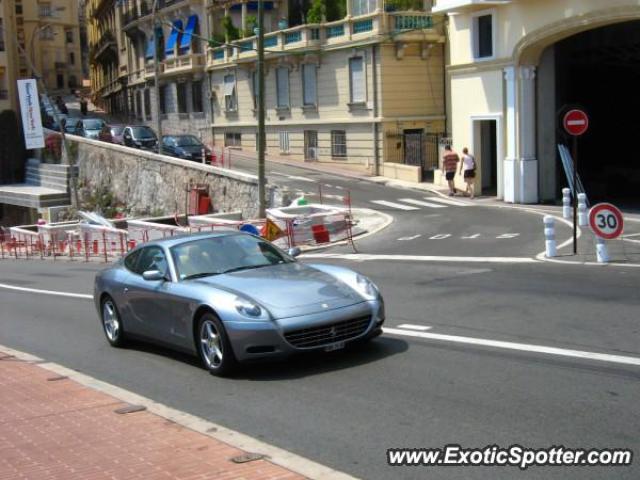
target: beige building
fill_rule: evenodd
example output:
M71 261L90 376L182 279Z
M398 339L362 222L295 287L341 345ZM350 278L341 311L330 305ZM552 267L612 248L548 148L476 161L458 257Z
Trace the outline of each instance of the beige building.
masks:
M17 58L17 50L14 39L16 34L15 29L15 6L13 0L0 0L0 111L7 110L16 110L17 106L17 101L16 82L18 65L14 59Z
M265 39L266 59L265 98L268 153L304 160L366 165L377 174L419 181L430 174L437 163L437 143L444 130L443 23L431 15L429 2L415 2L414 9L405 11L384 11L382 0L346 0L346 17L331 21L288 26L286 19L294 17L286 2L268 2ZM207 69L211 73L214 144L251 150L256 150L256 37L250 36L234 42L232 46L220 46L208 50ZM240 32L252 33L247 19L255 19L254 2L228 2L221 6L213 4L209 9L214 38L224 38L223 19L228 16Z
M621 203L637 202L640 167L633 157L634 150L628 139L634 138L640 128L636 112L640 102L637 89L640 72L640 0L516 0L500 1L478 0L437 0L433 11L448 15L448 34L449 56L447 68L450 128L455 148L470 147L478 158L480 174L477 182L484 192L494 193L507 202L518 203L552 202L558 200L567 181L558 153L558 144L573 145L561 126L563 114L568 108L580 107L590 116L589 130L578 141L578 169L590 201L615 200Z

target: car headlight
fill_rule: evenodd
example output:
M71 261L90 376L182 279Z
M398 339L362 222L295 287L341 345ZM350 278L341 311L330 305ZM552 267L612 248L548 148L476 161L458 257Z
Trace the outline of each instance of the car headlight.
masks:
M377 299L380 295L379 291L376 285L363 275L358 274L356 278L356 283L357 289L365 298L373 300L373 299Z
M267 320L268 316L267 311L257 304L247 299L239 297L236 297L235 302L235 307L238 312L239 313L244 316L256 320Z

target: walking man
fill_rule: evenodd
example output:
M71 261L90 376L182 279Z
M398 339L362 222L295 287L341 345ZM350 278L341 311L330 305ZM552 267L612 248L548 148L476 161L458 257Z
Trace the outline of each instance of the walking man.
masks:
M469 153L468 149L466 146L463 150L462 161L460 167L460 174L463 174L463 178L466 184L466 189L465 193L472 199L474 198L475 194L475 178L476 164L475 157Z
M448 183L449 191L449 196L454 196L456 191L454 184L454 180L457 168L457 165L460 160L459 155L454 151L453 151L451 145L445 146L445 150L443 158L443 169L445 172L446 179Z

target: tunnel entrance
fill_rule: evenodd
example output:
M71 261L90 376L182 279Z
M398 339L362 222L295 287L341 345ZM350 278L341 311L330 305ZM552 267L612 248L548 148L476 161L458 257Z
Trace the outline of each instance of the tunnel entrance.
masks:
M640 155L634 141L640 138L640 21L632 21L599 28L578 34L554 44L555 92L556 115L565 106L580 106L586 110L590 118L589 130L579 141L579 162L578 171L581 176L591 203L610 201L625 207L640 208ZM556 153L556 198L561 197L560 190L568 184ZM555 143L564 143L570 146L571 140L557 122ZM545 97L550 93L538 92Z

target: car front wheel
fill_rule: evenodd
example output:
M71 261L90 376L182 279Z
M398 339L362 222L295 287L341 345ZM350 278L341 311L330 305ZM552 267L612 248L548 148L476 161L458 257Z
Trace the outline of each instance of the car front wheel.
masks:
M125 341L123 325L117 308L113 299L107 296L102 302L101 315L103 330L110 345L114 347L120 347L124 345Z
M236 366L236 360L222 322L213 313L205 313L200 319L198 326L197 346L199 354L205 366L210 373L217 376L225 376L230 374Z

